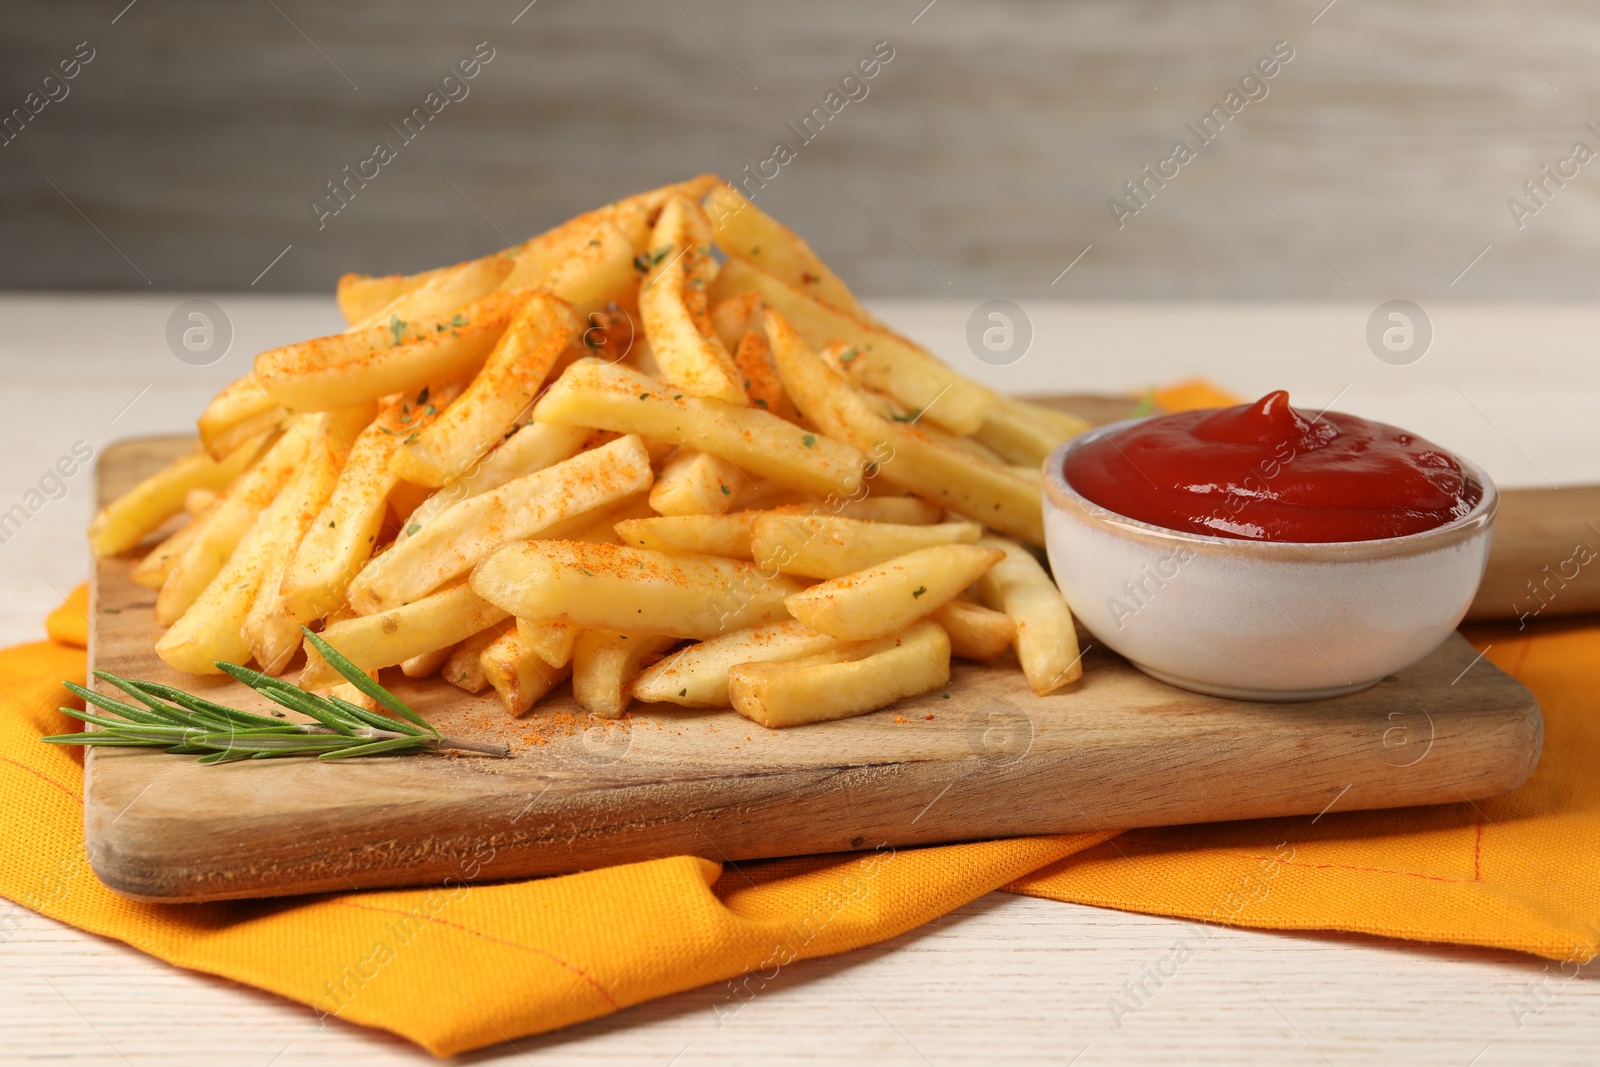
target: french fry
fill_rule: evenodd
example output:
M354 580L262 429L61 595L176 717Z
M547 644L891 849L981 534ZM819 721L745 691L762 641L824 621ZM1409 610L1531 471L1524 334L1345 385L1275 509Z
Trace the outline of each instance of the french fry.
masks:
M945 630L950 639L952 655L980 662L990 662L1002 655L1014 642L1017 632L1017 623L1009 616L958 596L928 616Z
M479 662L484 678L495 688L510 715L523 716L542 698L573 673L572 666L554 667L544 662L520 640L518 628L510 628L480 652Z
M221 460L249 439L278 428L286 417L281 407L273 402L252 373L232 382L212 399L198 421L198 431L203 447L214 459Z
M922 694L949 684L951 642L937 624L925 620L914 625L903 637L869 644L857 658L843 659L849 652L840 650L786 663L746 663L732 667L729 673L729 694L733 709L767 728L778 728L856 716L888 706L903 698Z
M378 670L447 645L456 644L507 618L508 613L481 599L464 583L457 583L393 610L349 619L328 625L320 636L362 670ZM338 683L339 675L315 650L307 649L307 663L298 683L302 688L319 689Z
M131 575L134 582L146 588L159 590L178 561L196 539L220 507L223 499L219 496L208 508L197 514L148 553L135 567Z
M157 623L171 626L194 604L230 559L244 537L298 469L303 466L321 416L297 418L266 454L230 488L215 512L204 521L194 523L197 529L187 548L172 562L157 598L154 612Z
M947 544L917 550L851 574L822 582L785 599L790 614L810 628L846 640L868 640L902 631L952 599L1006 555L998 549L967 544Z
M759 292L745 292L720 301L710 307L710 315L713 328L719 339L730 352L734 351L746 334L752 331L763 335L765 304Z
M748 479L739 468L718 456L689 449L680 449L676 456L662 468L649 495L650 507L663 516L709 515L722 514L729 510L735 492Z
M732 185L723 185L706 197L706 206L717 245L730 256L757 266L829 307L864 320L871 318L844 284L797 234L757 208Z
M274 402L294 411L326 411L378 398L394 393L414 393L426 385L466 376L479 368L530 294L526 291L492 293L444 320L401 320L267 350L256 357L254 374Z
M751 528L751 558L765 568L801 577L831 579L861 571L922 548L951 544L975 544L984 531L977 523L962 522L931 525L898 525L827 516L776 514L758 515Z
M1081 657L1072 616L1058 588L1034 557L1020 545L1003 538L985 537L979 545L1005 552L1005 558L984 574L978 584L977 593L986 606L1011 616L1018 625L1014 648L1024 673L1034 692L1042 696L1082 677Z
M459 398L430 425L407 437L389 460L394 473L415 484L438 488L460 477L481 456L503 439L508 427L527 412L558 358L565 352L576 336L577 326L566 303L544 293L534 293L500 337L485 364Z
M456 390L449 386L436 390L425 389L417 395L392 399L355 440L329 499L308 530L283 577L280 590L286 615L297 627L324 616L345 602L348 584L370 558L385 517L387 505L399 479L390 469L390 461L399 443L407 435L428 429L438 407L449 403Z
M703 640L729 631L781 619L786 615L782 599L800 588L793 579L766 577L750 564L716 558L671 554L611 545L592 545L568 541L532 541L508 544L480 563L471 576L472 587L481 597L522 619L564 619L586 629L607 629Z
M150 476L100 510L90 526L89 537L91 548L98 557L117 555L133 547L168 520L183 511L188 492L194 488L221 489L233 482L256 457L265 441L265 435L258 435L236 449L220 462L201 450L184 455Z
M632 698L627 686L642 669L676 642L677 638L637 633L624 633L602 630L585 630L578 636L572 657L571 670L574 697L582 708L599 717L615 719L622 715Z
M639 438L630 435L519 479L456 505L367 565L350 583L346 594L353 609L364 615L396 608L466 572L504 543L538 536L557 523L610 504L649 488L651 476L649 461Z
M745 560L751 560L751 527L757 512L743 512L730 515L713 515L709 514L647 517L618 522L614 529L627 546L667 552L696 553Z
M856 448L806 430L759 409L743 408L680 393L630 368L583 360L572 365L534 407L535 421L596 428L622 433L635 433L715 455L746 471L807 492L854 494L860 487L865 458Z
M631 683L632 695L639 700L708 708L730 706L728 687L730 669L740 664L791 661L834 650L844 645L838 639L813 631L792 619L731 632L681 649L642 671Z
M1015 398L999 396L974 438L1009 463L1028 466L1036 469L1056 446L1090 429L1092 425L1080 417Z
M455 645L441 670L441 676L451 684L470 693L479 693L490 683L482 667L481 653L515 624L508 619L481 630Z
M781 315L767 312L767 330L778 371L788 395L804 415L826 432L844 438L872 456L883 480L943 505L988 527L1038 543L1043 543L1043 520L1038 487L1008 467L992 463L939 439L915 424L915 417L885 417L840 374L814 354Z
M548 467L576 455L591 435L586 428L528 422L449 484L430 495L408 516L406 527L424 528L447 509L462 501L497 488L515 479Z
M648 502L648 493L640 493L625 498L616 504L586 512L552 526L540 535L540 539L578 541L593 544L624 544L614 528L618 523L655 515Z
M301 643L301 619L291 612L282 588L286 573L313 523L329 502L354 443L375 413L376 405L368 404L326 414L304 463L291 482L297 497L283 526L280 541L274 546L242 627L242 635L263 672L273 675L281 673ZM304 620L321 617L325 609Z
M640 311L654 357L665 381L691 396L706 397L738 406L749 402L732 357L717 337L708 315L707 290L717 270L709 250L709 225L700 206L682 197L667 202L651 235L650 268L639 293Z
M351 325L345 332L355 334L374 328L391 330L398 335L412 322L447 322L455 312L495 291L512 271L514 264L510 256L497 255L463 263L435 274L420 286L402 293L364 318Z
M409 678L420 679L434 676L439 672L454 651L456 646L446 646L411 657L400 664L402 673Z
M339 278L336 287L336 300L347 323L354 324L367 319L400 296L463 267L467 263L459 263L409 275L399 274L376 276L347 273Z
M940 522L943 513L942 509L915 496L874 496L867 498L842 502L836 513L841 517L863 521L905 525L929 525Z
M993 392L953 371L917 345L891 331L829 307L779 279L740 260L732 259L725 263L712 287L713 299L725 299L746 292L759 292L768 310L780 312L812 348L820 348L835 340L845 340L857 351L850 364L852 374L864 385L893 396L908 408L924 412L927 419L954 433L971 434L980 428L994 400ZM768 343L777 343L768 330Z
M563 667L570 663L578 636L581 632L580 628L568 622L560 620L544 620L516 619L516 626L522 643L547 664L552 667Z
M793 421L797 417L792 405L786 403L781 384L772 365L769 347L762 333L752 330L744 334L733 351L733 359L742 377L742 384L752 405Z

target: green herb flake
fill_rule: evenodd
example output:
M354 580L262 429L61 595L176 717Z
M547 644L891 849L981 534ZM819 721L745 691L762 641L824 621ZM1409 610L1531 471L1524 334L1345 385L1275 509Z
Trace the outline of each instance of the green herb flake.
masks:
M424 410L427 415L432 416L436 416L438 413L436 406L430 403L426 405Z
M724 496L731 496L731 490L726 484L719 484L719 488Z
M639 400L643 401L648 399L650 395L647 391L643 393L639 394Z
M859 350L853 347L841 353L838 357L839 362L847 365L855 360L859 354Z
M816 441L815 435L807 433L802 438L802 443L809 448L815 447Z
M915 590L913 591L912 595L914 599L919 598L927 592L926 586L920 586Z
M576 568L587 576L592 577L590 578L596 577L594 573L582 567Z
M417 405L424 405L428 403L430 392L429 387L424 386L415 401Z
M678 695L681 697L686 697L687 693L686 687L682 689L681 688Z
M392 340L391 347L401 345L404 332L408 324L405 320L401 320L397 315L392 315L388 327L392 335Z

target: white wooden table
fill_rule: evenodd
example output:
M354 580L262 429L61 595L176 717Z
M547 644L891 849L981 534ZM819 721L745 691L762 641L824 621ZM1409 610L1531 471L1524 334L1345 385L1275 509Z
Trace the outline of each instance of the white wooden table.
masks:
M1514 954L1352 937L1222 930L1136 1015L1115 1026L1106 1001L1168 950L1185 928L1170 920L992 893L929 926L879 946L788 967L776 983L719 1028L713 990L691 990L589 1024L467 1057L473 1062L693 1064L796 1063L1396 1063L1457 1065L1594 1063L1600 1038L1600 982L1562 981L1552 965ZM1372 305L1027 305L1034 335L1028 355L1006 368L979 362L963 338L974 301L879 303L883 316L984 381L1016 391L1122 391L1200 373L1245 395L1287 386L1300 406L1338 408L1401 424L1481 461L1504 486L1600 481L1600 363L1593 358L1600 308L1524 305L1427 307L1435 332L1431 352L1409 367L1380 363L1363 338ZM174 969L129 949L0 902L0 990L0 1064L41 1062L160 1064L391 1064L431 1059L398 1039L332 1021L321 1029L309 1009L242 986ZM194 367L173 357L163 335L177 297L0 297L0 513L11 508L77 440L98 450L118 437L186 429L214 389L241 373L256 350L338 327L331 300L215 296L233 322L232 350L214 366ZM0 645L42 637L42 616L86 574L83 529L90 516L90 477L80 473L0 546ZM1531 996L1539 986L1544 1009L1518 1023L1510 1001Z

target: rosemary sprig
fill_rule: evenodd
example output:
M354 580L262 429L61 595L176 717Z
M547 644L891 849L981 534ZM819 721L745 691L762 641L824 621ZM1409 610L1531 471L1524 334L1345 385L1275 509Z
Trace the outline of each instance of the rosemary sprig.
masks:
M106 671L94 671L95 676L123 691L133 703L98 693L71 682L62 683L90 706L108 714L61 708L62 713L103 728L97 731L43 737L45 743L116 747L159 747L170 753L199 755L199 763L306 756L330 759L457 750L507 758L507 747L444 738L427 721L317 635L303 628L307 640L347 681L399 718L377 714L337 697L321 697L279 679L233 663L218 662L215 666L284 708L304 714L315 723L288 722L278 710L269 716L243 711L158 683L125 679Z

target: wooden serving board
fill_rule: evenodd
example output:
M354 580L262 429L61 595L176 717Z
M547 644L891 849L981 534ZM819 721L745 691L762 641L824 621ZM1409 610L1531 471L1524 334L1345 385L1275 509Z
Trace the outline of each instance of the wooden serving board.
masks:
M1503 794L1528 778L1540 754L1543 721L1530 692L1453 636L1423 662L1357 695L1319 702L1275 705L1214 699L1162 685L1100 648L1087 650L1083 681L1047 698L1034 697L1013 664L986 667L958 662L949 689L856 719L770 732L733 713L637 705L621 723L590 719L561 689L525 719L511 720L493 695L471 696L437 679L384 681L448 735L510 743L516 757L416 756L347 761L277 760L210 766L158 752L104 749L89 753L85 790L87 843L94 870L111 889L138 900L193 901L554 874L688 852L721 861L1061 832L1085 831L1451 802ZM255 710L266 702L235 682L179 675L155 657L154 593L131 582L133 557L96 561L91 600L90 666L136 678L160 680ZM100 460L99 493L103 503L190 445L184 438L152 438L112 445Z

